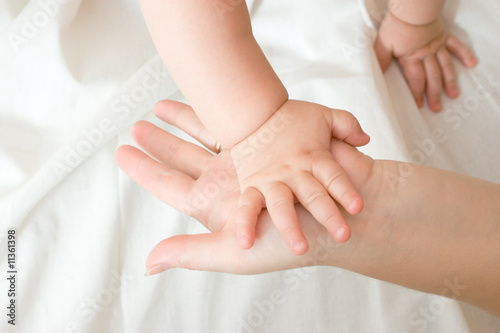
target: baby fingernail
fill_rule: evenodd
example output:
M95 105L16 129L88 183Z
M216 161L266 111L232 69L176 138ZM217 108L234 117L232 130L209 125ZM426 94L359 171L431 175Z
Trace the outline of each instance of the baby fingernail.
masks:
M342 242L345 234L346 232L345 228L342 228L338 229L335 233L335 240Z
M424 97L417 97L416 99L417 105L418 107L422 107L424 103L423 98Z
M295 241L293 245L293 249L296 254L303 253L305 252L307 248L307 244L305 242L301 241Z
M246 249L248 249L252 246L250 238L246 236L239 236L238 238L238 242L240 247Z
M353 199L349 205L349 213L354 214L358 213L358 210L359 204L357 199Z
M170 268L167 265L163 264L157 264L148 269L144 276L150 276L155 275L161 273L165 271Z
M448 94L452 96L458 96L460 92L459 91L458 87L455 85L451 85L448 90Z

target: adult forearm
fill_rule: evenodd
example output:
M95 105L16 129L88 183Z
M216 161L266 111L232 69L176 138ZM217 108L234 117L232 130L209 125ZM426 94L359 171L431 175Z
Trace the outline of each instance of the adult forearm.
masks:
M253 36L248 12L245 1L228 4L214 0L201 1L195 0L141 0L141 7L150 32L157 49L169 72L203 123L224 147L231 147L253 132L268 119L288 98L287 91L273 70Z
M389 9L391 13L401 20L414 25L425 25L430 23L437 19L440 14L446 0L391 0L389 4Z
M500 316L500 230L500 186L478 179L429 167L386 161L375 161L376 168L383 170L379 191L370 191L376 195L361 193L365 200L365 209L357 216L345 216L351 221L352 235L349 246L342 251L343 256L333 255L331 264L379 279L422 291L452 297L479 306Z

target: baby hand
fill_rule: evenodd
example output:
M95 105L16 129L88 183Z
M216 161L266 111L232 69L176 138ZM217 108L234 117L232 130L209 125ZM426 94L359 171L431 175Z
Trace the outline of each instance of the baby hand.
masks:
M333 199L337 200L350 214L357 214L362 210L363 201L343 169L334 159L330 151L331 138L340 139L356 147L369 143L369 137L362 129L353 115L345 111L332 109L317 104L288 100L264 125L230 150L236 169L241 189L241 195L235 219L238 243L243 249L252 247L255 236L255 224L262 209L266 207L274 223L293 253L300 255L308 251L308 243L300 228L294 206L294 196L327 230L336 241L343 242L350 238L350 230Z
M410 89L418 106L422 107L424 103L424 93L427 97L427 102L431 110L436 112L441 110L441 94L443 90L450 98L456 98L460 93L456 83L456 75L450 53L457 57L465 66L470 68L476 65L477 61L468 47L459 41L455 36L448 33L442 18L440 17L435 21L425 25L413 25L405 22L388 12L383 20L374 46L378 59L383 71L387 69L393 56L397 59L404 70L404 74L408 81Z

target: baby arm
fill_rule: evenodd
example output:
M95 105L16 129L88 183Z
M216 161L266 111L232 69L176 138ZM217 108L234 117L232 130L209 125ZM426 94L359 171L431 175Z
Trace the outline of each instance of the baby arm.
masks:
M203 124L223 147L230 150L241 186L242 193L238 213L232 218L237 225L236 236L242 248L251 248L255 237L255 223L262 208L267 207L277 227L294 253L303 255L308 249L307 241L300 228L294 207L294 195L328 230L338 242L346 241L350 236L349 228L333 200L337 200L349 213L355 214L362 210L362 200L343 170L335 161L330 152L330 141L332 136L357 146L367 144L370 139L361 129L356 119L348 112L330 109L316 104L288 100L287 91L273 70L253 36L248 12L244 0L221 12L220 1L176 0L142 0L141 4L147 24L158 51L172 76Z
M309 247L299 225L294 207L294 194L329 231L338 242L346 241L350 235L349 229L332 198L337 199L350 213L357 214L362 208L362 200L343 170L335 161L329 151L330 141L333 135L353 145L368 144L369 138L362 130L355 118L347 112L330 109L310 103L289 101L287 91L273 70L253 36L248 11L244 1L221 8L221 1L175 0L142 0L141 5L151 35L158 51L173 78L207 129L225 149L231 149L231 153L241 185L242 194L238 211L233 219L237 226L236 236L241 247L250 248L254 242L257 217L263 207L267 207L277 227L294 253L303 255ZM283 130L274 128L276 124L281 122Z
M159 53L169 72L192 107L209 132L220 142L223 148L230 148L248 136L269 119L288 98L287 91L273 70L253 36L250 20L245 1L238 1L236 5L228 4L221 8L221 1L177 0L140 0L141 7L152 38Z
M389 9L381 25L374 47L381 66L385 72L393 56L398 60L403 69L416 103L420 108L424 103L424 95L426 95L429 108L434 111L442 110L441 101L441 94L443 90L449 97L454 98L459 95L459 90L456 84L456 75L450 54L455 55L466 67L475 67L477 61L467 46L463 44L454 36L448 33L440 14L445 0L423 0L419 1L407 0L394 0L390 2Z

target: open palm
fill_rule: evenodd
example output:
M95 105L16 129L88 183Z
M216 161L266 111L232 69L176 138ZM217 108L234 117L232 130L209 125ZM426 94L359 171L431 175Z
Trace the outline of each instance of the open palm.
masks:
M172 267L180 267L198 270L221 271L240 274L254 274L309 265L328 265L332 262L324 255L337 251L345 251L352 246L353 241L341 244L335 242L324 227L313 220L307 211L300 206L296 205L301 228L312 247L305 255L298 257L289 251L287 245L274 225L266 211L261 214L256 230L255 244L250 250L241 249L237 243L235 226L228 222L237 209L240 191L237 178L230 154L224 151L215 156L201 147L180 139L148 122L141 121L134 126L132 132L134 139L150 156L131 146L122 146L117 150L116 159L121 169L147 190L166 203L182 212L195 218L212 232L207 234L173 236L159 243L148 257L146 265L153 274ZM161 119L179 127L209 147L213 147L213 140L203 127L192 110L184 104L171 101L162 101L156 107L155 114ZM357 176L351 181L361 190L376 186L367 181L373 166L373 160L359 152L354 148L340 141L332 141L332 150L348 173ZM342 211L346 218L361 221L367 217L362 213L354 217Z

